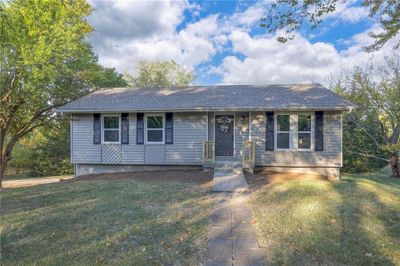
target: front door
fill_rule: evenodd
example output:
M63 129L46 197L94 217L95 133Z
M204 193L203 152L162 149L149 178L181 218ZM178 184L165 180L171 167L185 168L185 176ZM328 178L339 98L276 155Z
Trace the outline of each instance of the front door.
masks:
M216 115L215 118L215 156L233 156L233 152L234 130L234 115Z

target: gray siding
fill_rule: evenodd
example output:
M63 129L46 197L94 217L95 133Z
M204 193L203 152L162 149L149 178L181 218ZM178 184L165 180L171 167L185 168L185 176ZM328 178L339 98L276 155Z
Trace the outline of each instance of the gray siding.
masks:
M72 127L71 131L72 135L71 138L72 142L71 147L72 150L71 155L71 159L72 163L101 163L101 145L97 144L93 144L93 114L74 114L72 117Z
M255 142L256 146L256 165L269 166L281 166L285 167L290 166L322 166L337 167L341 166L342 159L341 144L341 134L342 130L341 123L341 112L325 112L324 117L324 151L319 152L311 151L265 151L265 112L252 112L251 131L252 138Z
M121 162L121 145L119 144L103 144L102 147L102 163L105 164L120 164Z
M248 112L239 112L235 113L235 139L234 137L235 143L235 158L238 160L242 160L242 146L244 141L248 139L249 135L248 134L248 127L249 117Z
M165 145L165 154L166 164L202 164L202 147L203 141L207 139L206 124L206 113L174 113L174 140L173 145Z
M208 140L210 141L214 141L215 131L215 121L214 114L213 112L209 112L208 115Z
M144 154L145 165L146 164L165 164L165 144L157 145L151 144L153 145L145 145Z
M123 164L143 164L144 162L144 145L137 145L136 142L136 113L130 113L129 116L129 144L127 145L122 145L122 149L121 162Z
M208 124L209 132L207 137L207 118L205 112L174 113L174 143L170 145L136 145L136 113L131 113L129 119L129 145L115 145L93 144L93 114L76 114L72 116L71 139L71 162L77 164L148 164L191 165L202 164L202 143L207 138L213 140L214 136L214 113L208 113ZM256 165L262 166L293 167L321 166L328 167L340 167L342 162L341 141L341 133L342 129L340 112L325 112L324 119L324 151L320 152L310 151L265 151L265 112L252 112L250 130L248 124L248 112L236 112L235 117L235 160L241 160L241 150L243 141L249 138L249 131L251 131L252 139L256 145ZM244 115L244 121L240 118Z

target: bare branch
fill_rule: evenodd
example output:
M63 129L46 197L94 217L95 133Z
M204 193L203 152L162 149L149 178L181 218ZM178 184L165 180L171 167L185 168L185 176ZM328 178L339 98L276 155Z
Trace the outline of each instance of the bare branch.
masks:
M389 163L389 160L384 158L378 157L374 155L361 153L353 151L351 151L351 153L356 154L367 157L371 158L375 158L376 159L385 161Z
M352 122L366 134L366 135L370 137L370 138L377 147L381 147L381 143L380 145L378 141L373 135L372 136L368 130L369 127L365 125L363 125L356 120L358 119L356 119L350 114L348 117L351 121Z

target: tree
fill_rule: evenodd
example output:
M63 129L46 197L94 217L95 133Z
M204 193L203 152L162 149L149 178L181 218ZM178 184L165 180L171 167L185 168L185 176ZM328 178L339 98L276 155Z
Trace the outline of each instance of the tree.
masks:
M149 61L143 60L138 63L137 71L132 74L126 74L126 78L129 84L134 87L181 87L189 85L193 81L195 77L193 72L185 69L172 60L168 61Z
M267 16L261 19L261 26L267 29L270 33L283 31L283 35L278 37L278 41L283 42L294 38L293 32L297 30L303 25L309 23L311 28L314 29L323 21L325 15L336 11L338 4L351 3L355 1L349 0L308 0L304 1L292 0L278 0L272 4ZM361 0L361 6L368 10L370 18L375 18L382 28L383 31L379 33L370 33L371 37L375 38L375 41L371 46L365 47L367 51L379 50L385 43L397 35L400 29L400 2L397 0ZM396 50L400 45L400 41L395 44Z
M58 117L54 113L55 108L63 105L67 102L86 94L96 88L95 79L103 74L110 75L116 71L99 66L91 47L86 40L92 28L85 19L91 12L91 7L83 0L64 1L56 0L43 1L33 0L14 0L0 3L0 27L1 31L0 40L0 140L0 185L8 163L11 159L13 149L17 142L39 127L51 126Z
M346 132L352 135L344 139L344 143L345 153L381 160L391 165L393 176L400 177L398 155L400 148L400 56L396 52L392 58L386 58L386 64L383 66L376 66L372 64L365 69L357 68L346 78L344 82L336 82L335 91L346 98L358 105L357 109L344 116L344 127L351 130ZM386 154L386 159L381 156Z

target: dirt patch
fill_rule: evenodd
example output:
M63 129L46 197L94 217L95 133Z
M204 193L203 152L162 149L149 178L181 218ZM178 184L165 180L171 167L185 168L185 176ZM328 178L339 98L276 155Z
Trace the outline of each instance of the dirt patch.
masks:
M34 178L19 179L13 180L4 180L3 183L3 188L17 188L34 186L46 184L57 183L61 181L68 180L72 178L72 176L56 176L54 177Z
M288 181L297 180L331 180L327 177L322 175L317 174L305 173L281 172L261 171L252 173L246 172L244 173L248 184L249 184L249 189L253 191L258 189L265 185L271 185L280 184Z
M111 180L109 181L120 179L134 179L140 181L149 182L160 181L167 182L174 181L195 183L201 185L201 189L207 189L211 187L211 182L213 178L213 170L206 171L198 170L186 170L184 171L151 171L135 172L113 173L94 174L81 176L73 179L64 181L65 182L70 182L100 180Z

